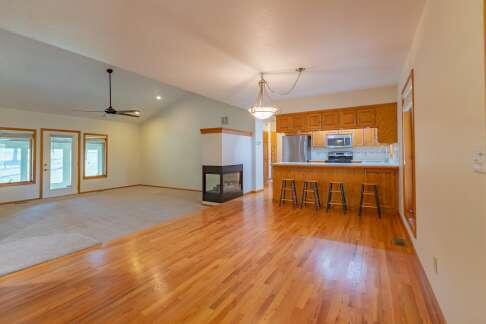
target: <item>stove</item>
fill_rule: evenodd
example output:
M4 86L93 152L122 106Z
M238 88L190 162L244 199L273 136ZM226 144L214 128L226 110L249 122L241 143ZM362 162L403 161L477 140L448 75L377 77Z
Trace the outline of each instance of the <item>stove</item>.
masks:
M325 161L328 163L352 163L353 159L353 152L351 151L333 151L328 153L328 160Z

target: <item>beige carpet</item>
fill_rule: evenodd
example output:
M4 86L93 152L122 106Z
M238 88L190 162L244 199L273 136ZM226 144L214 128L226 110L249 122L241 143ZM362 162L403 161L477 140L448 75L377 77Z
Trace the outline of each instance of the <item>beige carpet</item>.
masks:
M200 203L201 193L195 192L149 187L138 186L72 196L48 199L21 204L13 204L0 206L0 275L23 268L79 250L100 242L106 242L125 235L160 223L172 218L186 214L203 208Z
M97 244L97 241L79 234L55 234L55 235L31 237L13 241L8 241L4 243L0 244L0 276L40 263L84 249Z

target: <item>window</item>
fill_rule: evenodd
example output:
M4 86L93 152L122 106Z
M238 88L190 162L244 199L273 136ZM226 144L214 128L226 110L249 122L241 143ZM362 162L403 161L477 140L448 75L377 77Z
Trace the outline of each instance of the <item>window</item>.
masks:
M31 130L8 128L0 128L0 186L5 185L13 185L30 184L34 183L35 175L35 142L36 132L35 130Z
M107 177L107 156L108 136L99 134L92 134L84 133L84 178L92 178Z

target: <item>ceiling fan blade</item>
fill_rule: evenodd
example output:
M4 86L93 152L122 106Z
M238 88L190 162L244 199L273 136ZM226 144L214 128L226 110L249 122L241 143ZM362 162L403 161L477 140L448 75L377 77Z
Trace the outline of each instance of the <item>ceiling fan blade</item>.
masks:
M138 110L117 110L116 113L117 115L121 115L133 117L140 117L141 115L140 111Z

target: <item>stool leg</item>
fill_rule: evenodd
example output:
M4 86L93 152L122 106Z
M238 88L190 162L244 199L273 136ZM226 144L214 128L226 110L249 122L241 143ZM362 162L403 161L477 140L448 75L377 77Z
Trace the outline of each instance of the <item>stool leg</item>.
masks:
M298 204L296 188L296 184L295 181L292 181L292 186L291 184L292 191L292 195L293 205L295 208Z
M327 200L326 211L327 213L331 205L332 193L332 183L329 183L328 190L328 195Z
M315 202L315 204L316 210L320 209L321 205L320 204L320 199L318 185L319 184L315 183L313 184L314 188Z
M307 191L307 182L304 182L302 192L301 199L300 208L303 208L305 205L306 198L307 194L306 189Z
M319 208L319 204L317 194L316 188L316 184L314 183L312 183L313 192L314 202L314 206L317 211Z
M363 199L364 185L361 185L360 201L359 210L359 216L363 215L362 214Z
M285 193L286 181L284 180L282 180L281 184L280 197L279 202L279 206L281 207L283 203L283 199L285 199Z
M377 208L379 218L381 218L382 214L381 212L381 208L379 198L378 188L376 184L374 187L375 195L375 197Z
M347 202L345 192L344 184L341 184L341 199L342 201L344 214L348 213L347 212Z

